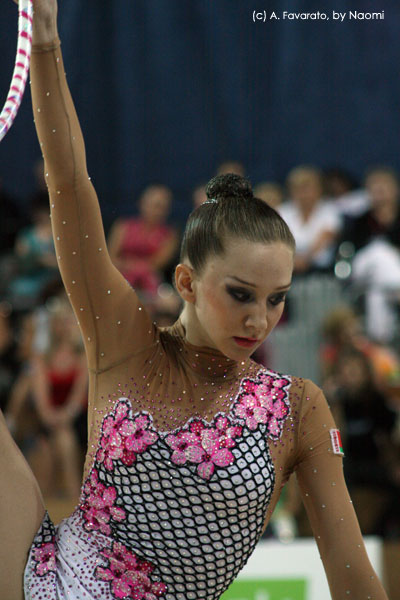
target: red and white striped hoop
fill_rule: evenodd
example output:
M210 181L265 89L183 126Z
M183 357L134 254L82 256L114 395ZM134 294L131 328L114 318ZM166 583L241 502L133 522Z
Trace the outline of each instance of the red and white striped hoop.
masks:
M32 41L33 5L32 0L19 0L18 38L16 58L14 70L8 95L4 106L0 115L0 142L11 127L19 108L24 92L29 71Z

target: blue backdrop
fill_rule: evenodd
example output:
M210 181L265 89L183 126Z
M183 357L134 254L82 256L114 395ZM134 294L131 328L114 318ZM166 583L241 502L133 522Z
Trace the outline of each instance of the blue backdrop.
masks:
M176 194L176 212L182 215L189 210L191 188L212 175L218 162L228 157L243 161L254 184L269 177L282 180L291 167L302 162L324 166L343 165L360 177L368 164L385 163L400 169L399 146L400 54L400 5L397 0L353 1L247 0L60 0L60 30L67 73L87 143L89 170L98 191L107 223L118 213L130 212L133 199L145 184L155 180L169 184ZM4 187L23 201L33 187L32 164L39 154L30 111L30 98L27 92L15 123L0 146L0 174ZM0 103L5 101L14 62L17 18L15 5L9 0L2 1L0 24ZM330 20L320 21L272 20L252 22L254 9L282 16L282 11L325 11ZM350 10L384 12L384 20L332 20L332 10L346 12Z

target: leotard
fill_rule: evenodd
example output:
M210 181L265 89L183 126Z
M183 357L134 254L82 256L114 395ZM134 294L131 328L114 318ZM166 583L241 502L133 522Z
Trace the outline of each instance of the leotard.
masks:
M276 504L282 487L295 471L326 571L333 599L383 599L387 598L368 560L357 521L343 479L341 456L334 453L329 430L336 428L323 394L312 382L271 372L253 361L235 362L213 349L194 346L187 342L182 322L161 331L151 321L132 288L112 264L107 251L97 197L87 173L83 139L66 82L59 42L34 48L31 67L32 91L35 121L45 162L56 251L66 291L74 308L84 339L90 375L89 404L89 443L80 501L74 513L55 527L47 515L32 544L25 571L25 598L31 600L113 600L117 599L218 600L250 556Z

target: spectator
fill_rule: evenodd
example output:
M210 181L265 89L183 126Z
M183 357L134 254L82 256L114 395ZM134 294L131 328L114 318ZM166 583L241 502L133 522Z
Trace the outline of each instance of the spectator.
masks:
M254 195L262 200L268 204L273 208L277 209L281 204L283 200L283 190L279 183L266 181L255 186L254 191Z
M34 357L32 365L32 392L40 419L51 451L50 455L53 469L48 471L54 476L50 489L57 489L57 479L55 482L56 467L61 467L65 494L70 499L78 500L81 476L80 454L78 441L74 426L75 419L87 407L87 392L88 376L80 334L71 308L66 299L63 301L57 300L51 311L50 334L50 343L46 353Z
M375 385L369 361L364 354L354 349L348 349L339 356L335 369L336 388L326 391L336 417L336 422L340 424L347 458L344 465L346 479L352 496L360 488L374 491L385 500L381 505L368 502L369 524L367 533L382 533L381 529L385 520L384 514L387 508L392 506L392 496L398 497L399 487L397 480L399 465L397 457L397 450L393 441L393 434L397 415L388 408L385 398ZM397 518L400 522L400 514L397 508Z
M330 168L323 171L324 189L325 195L329 198L334 200L335 206L342 217L351 216L357 216L365 212L370 207L370 200L367 191L359 187L354 177L346 170L339 168Z
M8 291L11 301L19 309L25 309L33 307L37 302L44 287L53 281L59 278L49 215L48 206L48 199L41 198L32 206L33 216L33 224L20 232L17 236L15 247L15 251L17 262L17 277L10 283Z
M296 240L295 273L308 273L312 271L327 271L332 267L333 259L333 245L338 233L340 223L337 212L332 203L322 199L322 181L320 172L315 167L301 166L290 171L287 179L290 201L283 203L280 208L280 213L288 224Z
M359 188L355 178L346 170L338 167L334 167L323 170L323 182L324 192L328 198L339 198L352 192Z
M372 370L375 386L388 398L397 395L400 377L400 361L398 356L389 348L369 340L363 332L360 318L350 306L343 305L336 308L326 317L323 326L323 334L325 341L320 353L321 358L322 378L324 382L324 387L327 388L336 369L337 364L342 354L350 348L362 353L369 362Z
M168 187L158 184L154 184L147 187L142 194L139 201L139 217L122 218L116 221L111 230L109 241L110 256L114 263L131 285L140 293L150 300L156 295L158 286L163 281L163 271L167 268L175 253L178 241L176 231L166 223L171 204L172 194Z
M356 252L378 238L382 239L400 249L400 214L399 191L399 182L396 172L386 167L380 167L369 170L365 180L365 186L370 202L370 208L361 215L357 217L346 219L341 237L341 241L349 241L353 243Z
M347 242L352 244L355 252L352 264L352 281L365 295L365 305L366 325L368 334L376 340L383 343L392 343L397 325L397 314L400 297L400 220L399 185L396 173L391 169L382 167L371 170L366 177L366 187L370 197L371 208L361 216L346 219L340 243Z

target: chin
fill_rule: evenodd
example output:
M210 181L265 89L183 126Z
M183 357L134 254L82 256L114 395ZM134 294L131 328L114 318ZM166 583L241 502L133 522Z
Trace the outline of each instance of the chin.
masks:
M249 348L235 349L230 348L225 350L221 349L220 350L226 357L232 360L237 362L241 362L247 360L255 350L257 348L251 348L251 350L247 349Z

